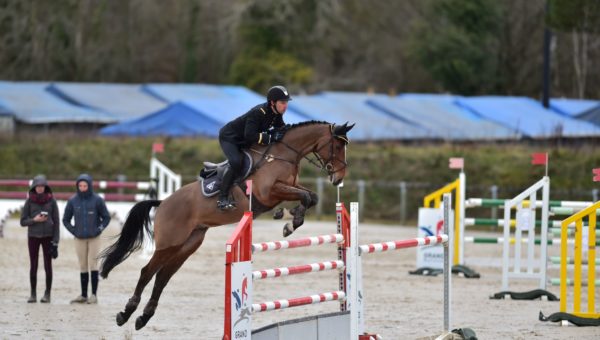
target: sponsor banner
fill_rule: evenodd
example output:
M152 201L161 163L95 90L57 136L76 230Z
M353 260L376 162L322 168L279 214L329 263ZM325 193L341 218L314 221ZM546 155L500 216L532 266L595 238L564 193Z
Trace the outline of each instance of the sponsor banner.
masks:
M231 305L231 332L232 340L239 340L243 339L251 340L251 324L252 302L251 296L252 286L252 261L236 262L231 264Z
M444 233L443 218L443 208L419 208L418 221L418 237L437 236ZM436 245L424 246L416 247L417 255L417 268L429 267L435 269L443 269L444 265L444 253L442 244ZM450 212L450 222L453 223L454 219L454 213L452 209ZM452 225L448 232L449 234L452 229Z

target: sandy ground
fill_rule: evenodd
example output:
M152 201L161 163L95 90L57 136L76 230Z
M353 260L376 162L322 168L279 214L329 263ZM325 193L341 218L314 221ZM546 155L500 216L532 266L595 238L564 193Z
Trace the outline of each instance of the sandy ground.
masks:
M29 293L26 229L18 226L18 221L9 219L0 242L0 339L221 339L223 326L224 266L224 245L234 226L225 226L210 230L202 247L190 258L173 278L163 293L157 312L145 328L139 331L134 330L134 320L141 312L143 304L124 327L117 327L114 314L123 309L137 282L139 271L147 260L137 253L114 270L108 279L100 282L98 305L70 305L69 300L79 294L79 275L72 240L62 239L59 249L60 255L54 262L54 285L51 304L25 303ZM537 318L540 310L547 314L560 311L558 302L533 301L490 300L489 296L501 289L501 245L467 245L466 262L483 275L481 279L452 278L453 300L451 321L453 328L471 327L480 339L600 339L600 328L581 328L541 322ZM382 335L384 339L428 339L441 333L443 325L442 310L442 277L417 277L406 273L415 268L415 250L368 255L363 262L364 271L366 327L368 331ZM255 282L254 302L296 297L337 290L337 272L325 272ZM259 269L302 264L336 259L335 246L330 245L255 255L254 268ZM339 310L336 302L320 304L258 314L253 316L255 328L279 321ZM417 228L361 224L360 244L415 237ZM282 222L259 220L254 229L254 242L280 240ZM334 233L335 225L333 215L329 221L308 222L291 237L300 237ZM535 289L536 283L524 281L510 288L517 291ZM119 231L116 222L103 234L105 246L109 243L108 236ZM38 299L42 295L44 276L43 267L38 271ZM550 276L558 276L558 267L550 267ZM150 285L144 293L142 304L150 293ZM558 296L559 287L548 287ZM550 254L558 254L555 246Z

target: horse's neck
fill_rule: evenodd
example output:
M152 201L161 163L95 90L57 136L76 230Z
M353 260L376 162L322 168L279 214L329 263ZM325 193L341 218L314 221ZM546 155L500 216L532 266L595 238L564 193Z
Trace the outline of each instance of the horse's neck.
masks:
M304 128L299 128L291 130L288 134L290 138L288 144L298 151L300 156L302 157L308 154L314 150L317 144L319 139L323 137L328 131L326 126L312 126L308 126Z

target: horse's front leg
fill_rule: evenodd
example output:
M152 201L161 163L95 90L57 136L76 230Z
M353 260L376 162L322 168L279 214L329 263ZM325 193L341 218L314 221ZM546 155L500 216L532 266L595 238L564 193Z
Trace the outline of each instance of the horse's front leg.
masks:
M317 194L303 187L293 186L278 182L272 188L271 194L278 199L285 201L300 201L300 205L297 206L290 211L293 216L292 224L286 223L283 230L283 236L286 237L293 233L294 230L301 226L304 222L305 213L307 209L317 204L318 200Z
M300 204L289 210L286 208L282 207L276 210L273 215L273 219L293 219L297 215L304 216L305 211L316 205L318 202L318 196L317 194L302 186L297 184L295 187L302 190L306 191L311 197L311 201L308 206L304 207Z

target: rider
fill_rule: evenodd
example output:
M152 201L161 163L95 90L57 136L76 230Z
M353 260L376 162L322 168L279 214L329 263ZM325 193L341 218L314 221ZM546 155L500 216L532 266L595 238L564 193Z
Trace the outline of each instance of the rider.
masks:
M279 85L269 88L267 95L267 102L256 106L243 115L233 120L220 129L219 136L220 145L229 162L230 166L229 170L225 172L222 181L219 198L217 202L217 207L222 210L230 210L235 208L235 201L229 197L229 191L233 182L242 173L243 157L242 148L247 148L256 143L263 145L267 145L279 141L283 138L284 132L281 128L284 127L283 115L287 109L288 101L291 100L289 93L285 87Z

